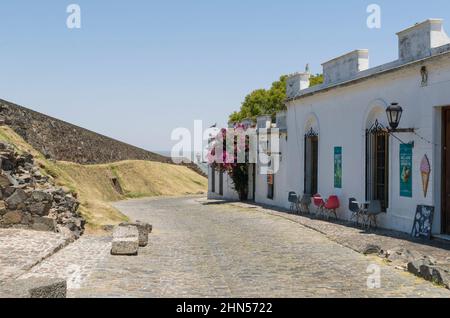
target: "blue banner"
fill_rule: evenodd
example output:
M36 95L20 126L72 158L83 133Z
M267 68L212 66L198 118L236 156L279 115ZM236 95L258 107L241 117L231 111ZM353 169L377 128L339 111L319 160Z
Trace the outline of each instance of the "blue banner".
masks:
M412 166L413 158L413 146L406 144L401 144L400 147L400 196L405 197L412 198L413 194L412 187L412 174L413 170Z

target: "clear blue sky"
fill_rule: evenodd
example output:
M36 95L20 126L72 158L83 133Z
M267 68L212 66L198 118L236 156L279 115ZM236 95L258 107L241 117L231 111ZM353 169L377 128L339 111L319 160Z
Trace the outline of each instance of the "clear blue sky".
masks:
M397 41L395 32L427 18L444 18L450 34L450 4L448 0L413 1L399 0L393 1L331 0L311 1L289 0L158 1L146 0L43 0L39 1L15 0L0 2L0 97L150 150L171 150L170 134L173 128L180 127L193 128L194 119L204 119L206 126L215 123L224 124L232 111L238 109L246 94L256 88L267 87L282 74L303 70L306 63L310 63L312 71L321 72L320 63L354 49L370 48L372 66L397 59ZM80 4L82 11L82 30L69 30L66 26L66 7L72 3ZM373 2L382 7L382 30L368 30L366 7Z

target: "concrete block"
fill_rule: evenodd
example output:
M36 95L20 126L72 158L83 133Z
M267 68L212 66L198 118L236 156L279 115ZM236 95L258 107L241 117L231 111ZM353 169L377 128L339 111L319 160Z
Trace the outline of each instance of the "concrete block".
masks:
M139 245L140 247L144 247L148 245L149 235L152 231L152 225L149 224L144 222L138 221L137 221L133 223L124 223L119 226L132 226L137 228L139 233Z
M119 226L114 229L113 235L111 255L121 255L130 256L138 254L139 242L139 232L136 226Z

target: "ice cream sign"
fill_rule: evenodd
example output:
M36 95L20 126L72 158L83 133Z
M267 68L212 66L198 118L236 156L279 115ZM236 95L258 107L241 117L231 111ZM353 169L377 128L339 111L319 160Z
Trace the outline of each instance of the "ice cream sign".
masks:
M429 184L431 172L431 166L428 158L425 154L421 162L420 168L422 179L422 181L424 196L426 199L428 192Z
M413 195L412 190L412 164L413 150L413 146L409 144L402 144L400 147L400 196L405 197L412 198Z

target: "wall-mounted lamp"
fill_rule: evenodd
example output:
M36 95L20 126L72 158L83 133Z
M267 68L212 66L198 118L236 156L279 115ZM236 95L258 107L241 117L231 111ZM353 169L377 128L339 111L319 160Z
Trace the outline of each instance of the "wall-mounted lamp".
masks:
M403 112L403 108L397 103L391 103L391 104L386 110L386 112L390 128L388 131L393 137L397 139L404 144L406 144L392 133L414 133L416 129L412 128L397 128L399 127ZM408 143L414 146L414 142L413 142Z
M402 107L397 103L392 103L386 110L387 115L389 124L392 130L395 131L398 127L399 126L403 111Z

